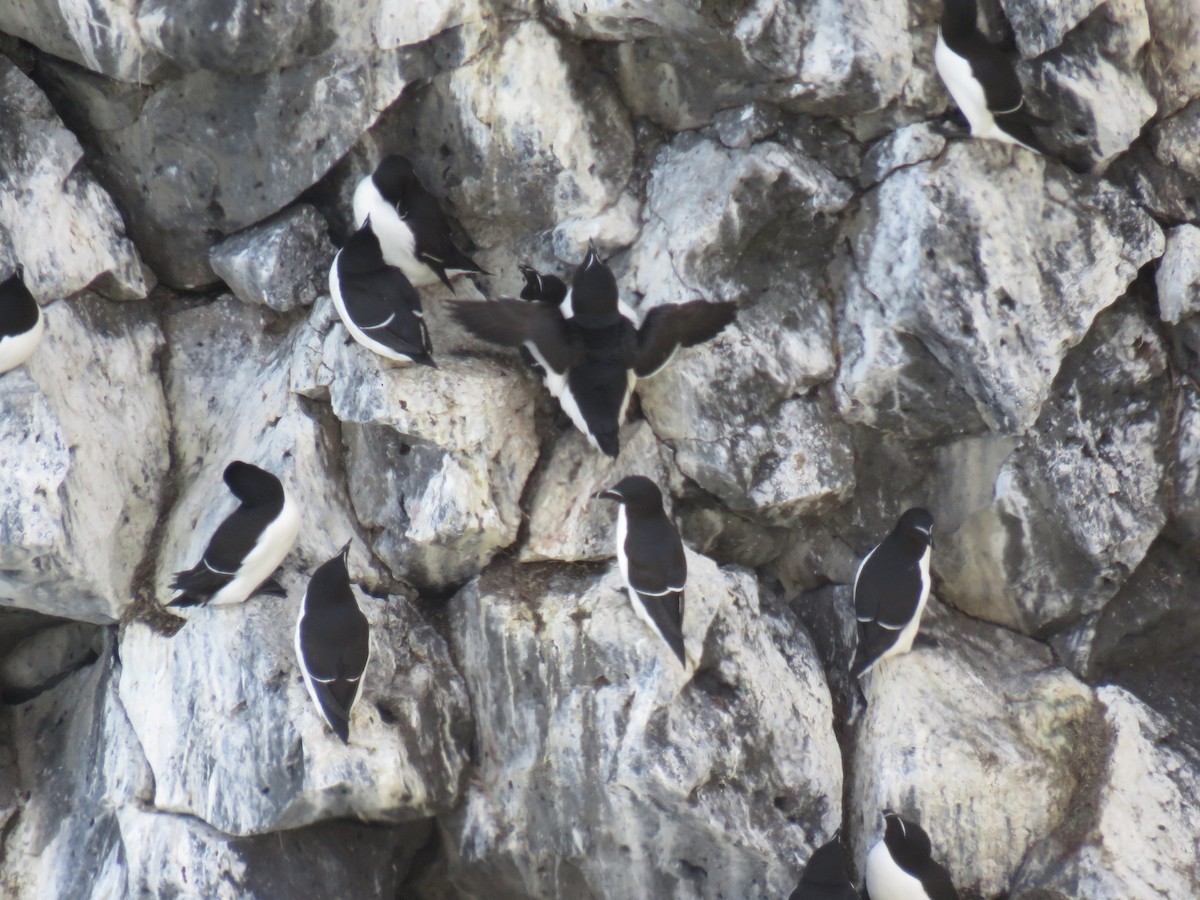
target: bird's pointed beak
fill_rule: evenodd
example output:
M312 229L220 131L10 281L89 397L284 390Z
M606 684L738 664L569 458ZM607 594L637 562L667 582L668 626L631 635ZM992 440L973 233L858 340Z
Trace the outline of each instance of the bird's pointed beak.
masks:
M353 538L352 538L346 542L346 543L341 549L338 554L344 558L347 556L353 542Z
M606 499L618 501L622 501L622 496L614 490L610 488L596 493L592 495L592 499Z
M588 252L584 264L584 268L588 268L594 263L600 261L594 242L594 239L589 239L588 248Z

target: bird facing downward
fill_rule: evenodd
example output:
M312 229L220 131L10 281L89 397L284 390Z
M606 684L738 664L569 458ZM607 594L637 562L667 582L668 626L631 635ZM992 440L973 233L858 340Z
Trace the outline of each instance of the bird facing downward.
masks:
M690 347L714 337L736 316L735 304L698 301L652 308L639 328L629 313L622 313L615 276L590 245L587 255L574 274L569 291L559 306L506 299L491 301L458 301L451 304L453 315L476 336L499 345L526 348L545 372L544 383L576 426L596 448L614 458L619 454L619 429L638 378L649 378L666 366L680 347Z
M335 257L329 275L330 294L338 314L349 333L359 344L387 359L403 364L415 363L436 367L431 357L432 347L424 318L419 294L401 270L385 263L369 217Z
M0 375L24 363L32 354L40 342L44 332L44 316L39 305L23 282L20 268L0 284Z
M173 606L222 605L239 603L256 593L286 594L271 577L295 543L299 532L300 520L296 506L275 475L249 463L234 461L226 467L223 478L230 490L242 503L225 519L213 534L201 559L192 569L176 573L170 589L182 592L168 603Z
M619 567L635 612L655 632L660 635L685 668L687 664L683 631L684 611L684 591L688 574L683 544L677 530L664 511L661 492L655 483L645 476L627 477L595 496L616 501L620 504L618 512L616 550Z
M482 269L454 244L448 222L436 198L420 183L409 160L394 153L383 160L372 175L365 176L356 187L352 202L355 225L360 228L370 217L387 263L400 269L414 286L425 286L440 281L453 292L449 273L483 273Z
M918 631L921 617L928 598L931 581L929 571L932 542L933 517L926 509L914 508L905 512L887 537L864 557L855 578L853 593L859 636L857 652L851 672L859 678L883 659L909 652Z
M350 546L349 541L338 554L320 566L314 573L301 603L295 631L295 644L298 662L309 694L329 727L344 743L349 744L349 729L352 710L361 693L370 653L369 623L359 608L350 584L346 561Z
M1025 107L1023 89L1012 62L1002 51L988 42L977 26L976 0L944 0L943 14L935 49L935 65L944 84L970 125L972 136L1016 144L1038 153L1047 153L1047 148L1033 130L1033 124L1044 124Z
M890 811L885 811L885 835L869 852L866 865L865 880L868 893L872 900L958 900L958 894L946 869L932 859L930 838L920 826Z
M859 896L848 876L845 853L839 836L835 834L832 839L814 851L806 865L799 884L789 896L789 900L858 900Z

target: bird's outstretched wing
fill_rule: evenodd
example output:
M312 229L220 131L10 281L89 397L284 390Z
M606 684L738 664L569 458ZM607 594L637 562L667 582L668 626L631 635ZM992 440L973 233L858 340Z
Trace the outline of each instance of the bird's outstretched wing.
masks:
M544 304L508 299L490 301L453 301L450 305L453 316L471 332L484 340L504 346L516 347L525 346L535 353L539 362L560 375L584 360L584 349L573 337L563 317L557 308Z
M650 310L638 331L635 358L635 372L639 378L648 378L660 371L670 360L679 347L690 347L708 340L715 336L736 317L737 305L728 301L715 303L702 300L695 300L682 304L663 305Z

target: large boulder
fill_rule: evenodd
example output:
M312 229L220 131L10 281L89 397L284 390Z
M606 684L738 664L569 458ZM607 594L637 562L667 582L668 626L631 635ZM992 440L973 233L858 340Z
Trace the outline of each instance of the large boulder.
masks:
M45 338L25 366L0 377L0 441L6 473L0 487L0 603L97 623L117 620L140 588L134 577L152 542L170 463L168 449L170 420L159 377L158 359L164 336L141 304L113 304L89 293L71 301L60 301L45 308Z
M823 675L804 633L761 604L756 582L745 570L721 570L705 558L690 553L685 632L689 653L700 660L698 671L686 673L658 635L650 632L631 609L615 567L602 571L517 564L492 568L450 602L453 650L463 666L475 714L478 771L460 807L439 821L447 853L440 870L422 882L422 897L618 896L778 897L788 893L798 877L797 861L829 837L841 820L841 767Z

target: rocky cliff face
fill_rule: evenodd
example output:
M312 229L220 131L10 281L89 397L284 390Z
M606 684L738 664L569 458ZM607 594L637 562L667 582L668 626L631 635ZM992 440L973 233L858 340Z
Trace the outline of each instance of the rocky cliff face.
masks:
M1049 119L1054 158L964 138L931 61L940 5L932 0L695 2L470 0L173 4L156 0L18 0L0 5L0 278L19 265L46 314L46 338L29 363L0 377L0 893L7 897L782 898L812 851L842 826L859 873L886 805L922 821L965 898L1177 898L1200 896L1200 607L1200 6L1171 0L984 0L982 18L995 38L1013 37L1032 108ZM387 152L407 154L490 276L456 283L459 298L516 294L518 261L566 273L594 237L635 309L701 297L738 302L737 323L641 386L616 462L593 452L517 358L475 342L446 315L444 288L424 292L438 368L392 369L346 337L324 287L334 248L348 236L352 186ZM219 474L236 457L279 473L305 514L281 579L289 596L166 615L170 573L190 565L232 505ZM854 638L849 586L859 559L909 505L937 516L927 642L868 676L864 711L846 674ZM589 495L634 471L661 483L690 551L686 643L698 666L686 674L630 609L612 559L613 514ZM349 568L372 631L372 656L348 748L327 731L304 692L291 632L309 573L353 537Z

